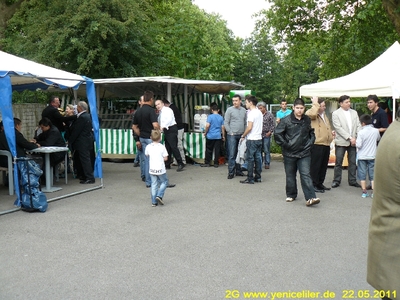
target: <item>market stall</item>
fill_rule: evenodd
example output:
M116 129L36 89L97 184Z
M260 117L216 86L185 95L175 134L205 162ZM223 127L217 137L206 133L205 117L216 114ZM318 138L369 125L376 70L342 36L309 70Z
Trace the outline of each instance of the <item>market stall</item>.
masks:
M137 77L133 78L94 79L97 93L97 103L101 121L100 132L101 149L103 158L132 159L136 153L136 148L133 140L130 122L134 108L135 99L137 99L147 90L153 91L157 99L161 99L165 98L176 104L180 110L187 128L184 137L184 144L186 155L191 158L196 159L204 159L205 140L203 136L200 132L194 132L194 118L196 106L209 106L212 102L216 102L223 112L229 105L227 96L231 90L235 90L245 87L237 83L221 81L197 80L184 79L171 77ZM125 101L128 105L118 107L118 109L113 111L108 103L109 99L131 99L131 101Z

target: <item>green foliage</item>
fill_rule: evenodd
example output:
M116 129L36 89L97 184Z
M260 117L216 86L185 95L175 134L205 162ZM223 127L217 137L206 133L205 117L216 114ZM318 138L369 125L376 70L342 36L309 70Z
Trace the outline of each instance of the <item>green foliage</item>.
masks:
M49 93L42 91L32 91L26 90L22 92L13 92L12 97L12 102L15 103L47 103L50 96Z
M240 54L236 63L235 72L235 81L240 82L245 85L247 90L248 89L255 91L258 99L261 99L267 103L273 103L274 99L281 98L280 82L282 78L282 69L279 58L269 37L267 32L263 28L259 28L250 39L244 41L242 47Z
M354 0L321 1L309 0L269 0L272 4L271 10L264 12L264 23L273 33L273 39L275 43L284 45L282 53L285 63L285 73L288 67L290 76L283 85L287 87L287 92L291 94L296 86L337 77L353 72L370 62L384 51L399 37L386 15L379 0L362 1Z
M157 53L162 59L161 63L155 71L159 75L167 75L187 78L217 80L231 80L234 63L238 55L231 49L230 45L235 42L230 31L226 27L225 21L222 21L219 16L207 14L196 6L192 4L190 0L177 0L175 1L159 1L154 7L156 13L158 17L155 21L154 26L158 28L155 36L155 40L157 44Z
M271 144L270 151L271 153L275 153L282 154L282 150L280 146L275 142L274 135L273 138L271 140Z
M86 75L93 78L139 76L146 73L154 60L152 52L154 45L149 34L151 8L146 3L126 0L57 0L53 1L37 0L23 2L20 8L9 22L6 33L6 38L3 44L6 51L58 68L72 72Z

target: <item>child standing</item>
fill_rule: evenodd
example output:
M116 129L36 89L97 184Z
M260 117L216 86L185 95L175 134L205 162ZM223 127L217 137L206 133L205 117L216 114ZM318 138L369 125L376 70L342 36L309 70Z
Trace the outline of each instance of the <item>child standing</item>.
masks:
M370 115L365 114L360 116L360 121L362 128L359 132L357 136L356 143L358 160L357 171L357 176L360 181L362 190L362 198L365 198L369 196L366 189L366 178L367 172L371 184L372 190L371 197L373 198L374 181L373 183L374 167L375 158L377 147L377 143L380 139L380 135L379 130L373 127L372 123L372 119Z
M164 206L163 197L166 189L168 185L168 179L167 175L164 161L167 161L168 157L168 153L164 145L160 143L161 139L161 132L158 130L151 130L151 139L153 142L146 147L145 151L145 155L149 157L149 172L151 179L151 192L152 206L155 207L159 204Z

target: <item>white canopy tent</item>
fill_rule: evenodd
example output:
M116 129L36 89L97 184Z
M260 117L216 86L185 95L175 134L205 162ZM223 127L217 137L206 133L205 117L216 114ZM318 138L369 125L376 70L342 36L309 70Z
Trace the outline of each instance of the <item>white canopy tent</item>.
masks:
M347 95L351 97L366 97L371 94L375 94L382 97L393 97L393 120L395 113L395 99L400 98L400 45L397 41L376 59L362 68L348 75L341 77L312 84L300 86L300 96L310 97L314 96L327 97L339 97L342 95Z
M25 89L34 90L38 88L43 89L50 87L61 89L71 88L77 90L82 83L86 83L86 93L91 111L92 119L96 142L97 149L100 149L99 144L99 129L98 118L96 108L96 95L93 80L89 78L50 67L31 61L0 51L0 109L7 140L12 156L16 157L15 135L12 106L12 90L20 91ZM100 152L96 153L95 172L95 176L102 179L101 157ZM14 168L14 182L16 183L17 201L20 197L18 187L18 174L16 168Z

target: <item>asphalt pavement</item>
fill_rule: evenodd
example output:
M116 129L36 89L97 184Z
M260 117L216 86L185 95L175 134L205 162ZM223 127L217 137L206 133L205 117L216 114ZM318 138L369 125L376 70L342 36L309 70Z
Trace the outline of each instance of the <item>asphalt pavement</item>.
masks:
M318 195L322 201L317 205L308 208L299 184L299 198L290 204L285 202L285 176L282 161L273 160L270 169L262 171L262 182L251 185L238 183L243 177L227 180L227 166L203 168L198 165L187 165L183 172L176 172L176 166L167 172L171 183L175 183L176 187L167 189L164 198L165 206L151 207L150 191L140 179L140 168L134 168L132 163L103 162L104 187L85 193L78 193L84 189L78 180L70 178L67 185L62 181L56 183L64 189L47 196L50 200L72 192L77 195L49 203L48 211L44 213L27 213L21 211L0 215L0 299L257 299L341 299L368 290L373 296L373 289L366 281L367 238L372 198L361 199L361 190L347 185L347 171L343 170L343 181L340 187ZM0 210L12 209L15 196L8 196L8 189L0 185ZM325 184L330 186L334 170L329 168Z

